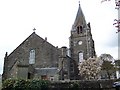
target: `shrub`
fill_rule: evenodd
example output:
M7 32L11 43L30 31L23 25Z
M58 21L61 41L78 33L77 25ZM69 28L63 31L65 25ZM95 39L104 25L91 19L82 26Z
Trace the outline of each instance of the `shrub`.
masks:
M15 81L15 79L10 79L12 78L5 80L2 85L2 90L13 90L14 85Z
M79 83L77 82L75 82L70 85L70 90L79 90Z
M49 86L49 84L50 82L46 80L32 80L18 79L8 79L3 82L3 86L2 90L46 90Z
M16 79L13 87L14 90L22 90L20 89L24 90L26 87L26 83L27 81L23 79Z

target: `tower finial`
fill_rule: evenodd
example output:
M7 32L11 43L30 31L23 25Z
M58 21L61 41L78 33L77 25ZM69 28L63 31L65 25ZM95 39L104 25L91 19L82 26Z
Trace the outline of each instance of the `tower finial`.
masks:
M78 4L79 2L79 7L80 5L80 0L79 0Z

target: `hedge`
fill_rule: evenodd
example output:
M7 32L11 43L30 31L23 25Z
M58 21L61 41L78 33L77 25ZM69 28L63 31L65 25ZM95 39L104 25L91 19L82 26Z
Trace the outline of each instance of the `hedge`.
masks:
M85 89L93 90L93 88L100 89L109 90L113 90L112 85L115 80L106 80L90 81L83 81L79 80L65 81L57 81L51 82L47 80L32 80L16 79L8 79L4 81L2 85L3 85L2 90L61 90L65 89L67 90L69 87L69 90L87 90Z
M2 86L2 90L47 90L50 84L49 85L50 82L46 80L31 80L17 79L8 79L4 81Z

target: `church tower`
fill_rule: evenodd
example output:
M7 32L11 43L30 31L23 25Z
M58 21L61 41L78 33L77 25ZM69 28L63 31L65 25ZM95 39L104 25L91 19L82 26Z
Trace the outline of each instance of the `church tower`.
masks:
M85 60L89 58L90 56L91 58L94 57L96 55L94 45L94 40L92 39L91 28L90 23L86 24L86 21L80 5L79 3L79 6L78 11L76 17L76 18L72 27L71 31L71 35L69 39L70 43L70 45L71 57L77 62L75 63L79 63L83 61L81 60Z

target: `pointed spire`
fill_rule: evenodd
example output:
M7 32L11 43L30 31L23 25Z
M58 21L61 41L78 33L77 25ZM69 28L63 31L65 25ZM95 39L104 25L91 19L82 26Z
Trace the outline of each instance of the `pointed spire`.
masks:
M78 10L75 21L74 22L74 27L76 27L80 25L85 26L86 26L86 23L85 18L83 12L81 8L80 1L79 2L79 6Z

